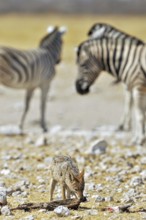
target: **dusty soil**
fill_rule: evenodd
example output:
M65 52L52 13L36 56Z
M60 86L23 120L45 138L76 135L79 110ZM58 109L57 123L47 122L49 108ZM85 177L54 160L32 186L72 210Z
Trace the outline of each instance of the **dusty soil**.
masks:
M56 77L53 82L48 96L46 119L48 123L48 128L58 124L66 128L93 129L99 126L104 125L118 125L122 112L123 112L124 98L122 85L112 86L111 83L114 79L106 73L103 72L91 89L91 93L87 95L83 96L76 93L75 88L75 81L77 73L76 67L74 63L68 63L63 62L57 69ZM25 91L19 90L14 90L4 87L0 87L0 94L1 100L0 104L1 108L0 121L0 125L18 125L21 117L24 105L24 101ZM29 113L25 123L24 130L31 129L39 129L39 126L33 124L33 121L39 120L40 107L40 103L39 90L36 90L34 97L33 97Z

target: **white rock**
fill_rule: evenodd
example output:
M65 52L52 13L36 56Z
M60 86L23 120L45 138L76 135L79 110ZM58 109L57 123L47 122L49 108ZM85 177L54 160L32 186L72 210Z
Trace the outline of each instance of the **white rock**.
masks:
M136 195L137 195L137 191L136 193L135 189L131 188L131 189L127 191L127 192L123 194L123 198L121 198L121 202L124 203L128 203L133 202Z
M50 130L49 133L52 135L56 134L61 131L62 128L61 125L55 125L57 126L53 126Z
M70 212L68 208L63 206L58 206L58 207L54 209L54 212L59 216L63 216L61 217L65 216L69 216L70 214Z
M114 206L112 207L108 207L108 210L111 212L120 213L120 208L118 206Z
M85 180L89 179L88 178L93 176L93 171L91 170L87 170L85 174L84 175Z
M19 127L17 127L12 125L9 125L5 126L0 126L0 134L9 135L18 135L22 134L22 132Z
M122 193L123 191L123 189L122 188L118 188L117 191L118 193Z
M95 202L101 202L105 201L105 198L99 195L96 195L95 200Z
M25 141L26 144L34 144L34 141L32 137L27 137Z
M74 220L79 219L79 220L83 219L83 216L77 215L74 216L70 218Z
M41 209L37 212L42 213L46 213L48 211L45 209Z
M139 174L141 175L143 180L146 180L146 170L144 170Z
M7 190L5 187L0 187L0 192L2 192L6 194Z
M15 191L17 192L13 192L12 195L14 197L19 196L21 193L21 191Z
M0 181L0 192L1 190L1 186L2 188L5 187L5 183L2 181Z
M44 170L48 168L45 164L41 163L37 165L37 170Z
M127 190L129 191L124 194L127 195L131 197L135 196L136 194L136 190L132 188L129 190Z
M85 186L87 190L95 190L96 188L96 187L95 183L87 183Z
M3 206L1 209L1 214L5 216L7 216L11 215L11 212L8 206Z
M136 166L135 165L131 171L133 173L140 173L141 169L141 167L137 165Z
M143 184L143 182L142 178L138 176L139 177L134 176L136 177L133 177L130 183L131 186L139 186Z
M48 164L50 164L52 161L52 157L48 157L44 159L44 162Z
M46 183L44 179L40 177L37 177L38 182L41 184L45 184Z
M16 184L16 185L20 187L25 186L27 189L30 184L29 180L25 179L21 181Z
M101 139L102 140L97 140L93 143L89 149L88 153L95 154L102 154L106 153L106 151L108 144L105 140Z
M142 220L146 220L146 214L145 213L141 213Z
M4 192L0 192L0 205L6 205L7 203L6 193Z
M146 157L142 157L144 158L141 158L141 164L144 164L145 166L146 162Z
M3 171L2 169L0 173L3 175L8 176L9 175L11 171L8 169L3 169Z
M94 209L90 209L92 210L88 210L87 213L89 215L95 216L98 215L98 211Z
M23 219L26 220L35 220L35 217L32 215L28 216L27 216Z
M28 192L25 191L21 193L21 196L26 198L28 196Z
M105 201L108 202L113 201L113 197L109 196L110 197L105 197Z
M47 139L45 135L44 134L42 135L36 140L35 145L37 147L39 147L47 145Z
M100 192L101 191L102 191L104 187L103 184L97 184L96 186L96 190Z

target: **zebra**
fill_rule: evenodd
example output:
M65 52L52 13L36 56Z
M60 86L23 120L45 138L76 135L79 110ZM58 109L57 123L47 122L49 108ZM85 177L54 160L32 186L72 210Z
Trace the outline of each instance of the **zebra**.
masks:
M103 23L95 23L89 30L87 34L87 36L91 39L95 39L99 38L106 37L117 39L122 39L128 41L129 39L130 43L130 44L143 45L146 43L142 41L142 40L134 36L130 35L123 31L118 29L115 27L109 24ZM121 121L117 129L118 130L122 130L129 131L131 127L132 106L133 104L132 95L129 90L128 91L126 87L125 89L125 102L124 113L121 119ZM114 84L116 84L120 82L120 80L118 77L115 82L114 80Z
M77 52L77 59L78 73L77 78L75 83L77 92L82 95L89 93L90 87L102 71L106 71L116 78L120 78L120 79L125 85L132 95L133 96L135 115L136 130L135 143L142 144L145 142L145 120L146 94L146 66L145 62L146 58L146 45L141 45L131 44L130 40L124 39L116 39L104 37L100 39L89 39L79 45Z
M132 41L133 44L140 45L142 44L143 45L146 43L142 41L142 40L137 37L131 35L109 24L103 23L95 23L89 30L87 34L88 37L91 38L95 39L96 38L108 37L118 39L118 38L123 39L129 40Z
M23 113L21 118L20 125L19 124L21 131L23 128L24 122L27 113L29 109L30 103L33 93L36 88L40 88L41 92L41 119L40 123L43 130L46 133L47 129L45 117L46 105L47 94L50 87L51 82L55 75L55 67L61 60L61 55L63 40L62 42L62 37L66 31L65 27L57 27L50 26L47 31L49 32L40 40L39 47L35 49L25 50L21 50L13 48L1 46L0 49L0 82L2 85L16 89L26 89L25 105Z

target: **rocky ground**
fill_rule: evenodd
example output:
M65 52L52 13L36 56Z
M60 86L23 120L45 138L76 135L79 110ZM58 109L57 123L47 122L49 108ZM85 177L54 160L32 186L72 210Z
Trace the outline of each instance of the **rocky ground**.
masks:
M70 211L65 219L96 219L137 220L146 219L146 151L144 147L140 146L129 146L129 135L122 133L115 133L112 127L100 127L95 130L66 130L58 125L51 128L49 133L44 136L36 132L24 134L24 136L9 136L1 135L0 139L1 145L0 168L1 177L0 178L0 200L4 202L5 194L7 199L7 206L2 207L0 219L29 220L36 220L59 219L58 215L52 211L50 212L44 209L36 210L32 212L16 211L11 212L10 209L24 203L35 202L48 202L49 194L49 165L54 155L62 154L69 155L76 159L80 169L85 168L85 181L86 185L84 194L87 198L87 202L81 204L78 211ZM2 132L17 133L17 130L6 127L0 130ZM59 200L61 195L59 185L54 198ZM121 207L129 205L124 211Z

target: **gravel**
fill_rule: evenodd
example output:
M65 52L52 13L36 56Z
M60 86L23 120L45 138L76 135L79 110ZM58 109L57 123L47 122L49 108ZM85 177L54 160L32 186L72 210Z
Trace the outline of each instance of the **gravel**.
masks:
M113 208L113 213L121 215L118 206L130 203L134 204L131 208L136 212L132 214L133 219L139 220L137 216L141 209L146 209L145 191L146 181L146 165L145 161L146 155L146 151L145 146L125 146L124 142L128 140L126 135L118 133L118 135L112 130L108 132L103 129L97 129L93 131L84 131L77 129L65 130L59 125L57 125L44 135L36 133L29 133L23 136L8 136L2 135L1 140L0 171L0 203L4 206L0 208L1 214L5 216L5 219L13 217L17 219L26 219L30 220L37 219L55 219L59 216L64 216L68 215L70 219L88 219L90 215L92 218L100 216L100 219L105 219L106 215L110 220L110 212L101 211L101 207L105 208L109 206ZM49 167L53 156L61 154L69 155L74 158L75 158L79 166L79 169L85 168L85 190L84 194L87 198L87 202L83 204L84 207L88 207L88 210L76 211L69 211L63 207L59 208L59 211L49 212L49 218L47 210L36 210L33 214L29 213L26 214L20 211L15 213L10 211L10 207L15 207L20 204L32 202L36 203L41 202L48 202L49 198L49 188L50 180ZM55 199L61 199L61 190L58 185L56 188ZM143 212L142 219L146 218Z

